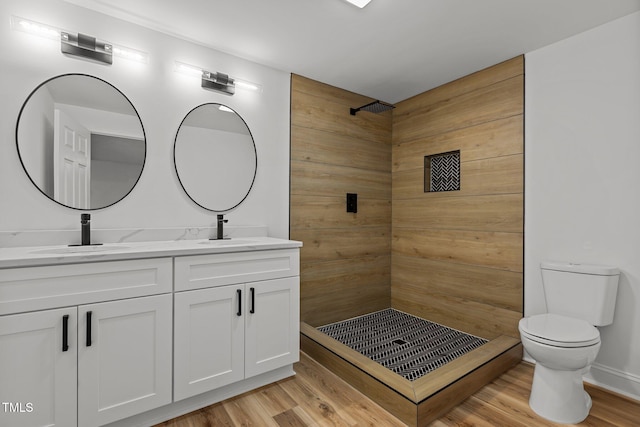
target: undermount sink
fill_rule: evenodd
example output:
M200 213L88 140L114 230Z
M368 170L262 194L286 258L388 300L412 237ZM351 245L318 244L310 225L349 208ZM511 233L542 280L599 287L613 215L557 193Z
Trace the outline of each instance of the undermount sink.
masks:
M36 250L30 253L37 254L63 254L86 253L104 252L122 249L126 249L129 247L123 245L115 244L107 244L103 245L95 245L75 246L59 247Z
M199 243L201 244L219 246L224 246L241 245L257 243L258 242L254 240L244 239L225 239L223 240L206 240Z

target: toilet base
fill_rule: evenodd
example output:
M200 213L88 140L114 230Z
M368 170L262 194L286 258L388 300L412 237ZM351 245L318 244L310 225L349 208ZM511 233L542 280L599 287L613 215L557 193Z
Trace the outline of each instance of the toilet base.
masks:
M535 368L529 404L533 411L542 417L557 423L573 424L581 422L588 416L592 403L591 397L584 390L582 374L583 370L564 371L551 369L543 366L538 361Z

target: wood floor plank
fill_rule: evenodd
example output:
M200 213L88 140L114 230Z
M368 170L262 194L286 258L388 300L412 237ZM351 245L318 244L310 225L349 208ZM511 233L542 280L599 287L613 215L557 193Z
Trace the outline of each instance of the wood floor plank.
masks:
M207 426L226 427L235 427L234 422L224 408L222 404L215 404L173 419L157 425L153 427L203 427Z
M304 379L308 385L317 390L323 390L327 400L334 402L337 409L346 404L345 410L339 410L339 413L346 419L350 419L356 425L378 425L380 421L385 421L389 422L388 417L389 414L369 399L363 399L362 395L351 387L347 388L344 387L345 383L338 377L332 374L328 375L325 369L316 364L303 365L301 363L296 371L300 373L304 370ZM402 424L394 419L395 423L390 425L402 426Z
M351 422L343 419L334 406L333 402L326 399L321 390L316 390L307 383L302 376L294 381L290 381L282 385L290 395L298 400L301 407L317 421L319 425L338 426L350 426Z
M468 425L493 427L494 426L525 427L530 427L537 424L524 420L519 417L514 417L512 413L503 412L480 400L472 396L459 406L443 417L450 426Z
M294 407L273 417L277 424L281 427L304 427L308 426L307 422L300 417Z
M382 408L334 375L302 352L300 362L295 365L297 375L154 426L157 427L228 427L249 426L298 427L328 427L332 426L353 427L367 426L384 427L401 427L405 425ZM559 427L563 426L544 419L535 414L528 405L528 401L534 367L526 362L522 362L480 390L448 413L431 423L429 427L497 427ZM607 391L587 384L585 388L593 398L593 406L587 420L574 425L581 427L638 427L640 418L640 402Z
M255 391L262 406L269 416L275 417L275 416L292 409L297 406L297 402L278 384L276 385L263 387Z
M586 390L591 396L594 403L590 415L601 420L606 420L616 426L636 425L640 425L640 402L629 399L625 397L614 394L595 386L586 385Z
M478 392L462 405L483 417L492 418L498 417L513 420L514 425L534 426L543 426L556 425L535 415L528 405L528 390L524 395L520 394L512 394L513 390L505 387L496 385L495 382L486 386Z
M229 399L223 402L223 406L236 426L250 426L275 427L279 426L274 419L267 414L256 394L252 393L247 393L240 396Z
M300 406L295 406L292 410L301 421L305 423L304 425L310 427L319 427L320 425L313 417Z

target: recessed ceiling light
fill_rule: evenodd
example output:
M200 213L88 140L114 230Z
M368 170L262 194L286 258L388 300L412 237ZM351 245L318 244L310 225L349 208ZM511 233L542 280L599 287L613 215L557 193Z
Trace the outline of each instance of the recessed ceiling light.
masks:
M346 0L350 3L360 8L364 8L371 0Z

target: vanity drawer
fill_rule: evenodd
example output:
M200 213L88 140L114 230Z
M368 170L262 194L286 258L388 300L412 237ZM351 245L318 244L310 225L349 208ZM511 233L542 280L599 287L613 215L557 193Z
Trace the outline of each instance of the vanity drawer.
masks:
M172 258L158 258L81 264L8 269L0 270L0 315L83 304L172 292Z
M175 291L180 291L205 288L264 280L295 276L299 276L299 249L283 249L261 251L177 257L174 259Z

